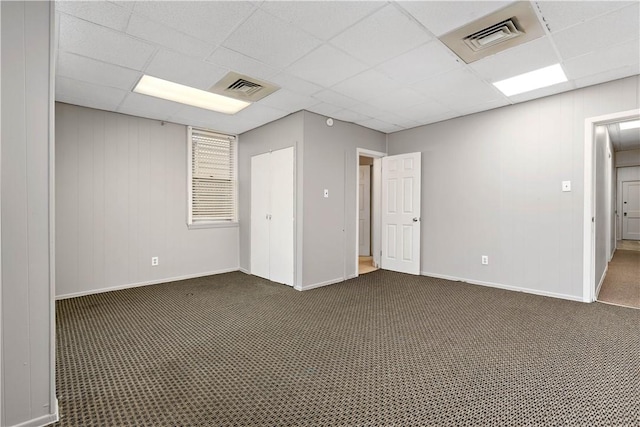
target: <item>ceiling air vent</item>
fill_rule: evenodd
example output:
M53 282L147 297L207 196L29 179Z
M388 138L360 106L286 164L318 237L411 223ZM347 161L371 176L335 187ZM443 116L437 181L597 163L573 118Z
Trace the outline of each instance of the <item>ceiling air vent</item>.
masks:
M254 102L259 100L271 94L281 88L273 84L250 77L233 72L229 72L226 76L209 89L209 91L218 94L245 101Z
M529 2L518 1L493 13L471 22L440 37L440 40L444 43L466 63L470 63L499 52L543 36L544 32L537 15Z
M474 51L479 51L522 35L525 33L518 29L517 21L515 17L511 18L491 26L468 36L463 39L466 45Z

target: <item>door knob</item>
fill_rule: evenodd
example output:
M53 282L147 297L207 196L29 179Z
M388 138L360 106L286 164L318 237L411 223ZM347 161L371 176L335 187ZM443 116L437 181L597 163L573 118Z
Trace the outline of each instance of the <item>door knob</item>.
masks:
M413 220L413 222L418 222L420 219L418 217L414 217Z
M624 216L627 216L627 212L624 212Z

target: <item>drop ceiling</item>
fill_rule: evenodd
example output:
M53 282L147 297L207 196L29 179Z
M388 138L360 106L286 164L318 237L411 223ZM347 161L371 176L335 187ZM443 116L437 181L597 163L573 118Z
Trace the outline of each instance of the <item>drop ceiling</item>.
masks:
M624 129L620 129L619 123L616 123L607 125L608 131L615 152L621 151L634 150L640 149L640 128Z
M394 2L372 1L274 1L254 2L232 1L158 2L57 1L56 5L57 31L56 101L233 133L241 133L303 109L389 133L630 76L640 74L640 3L636 1L550 1L530 2L542 24L544 36L466 65L438 39L443 35L514 2L499 1L424 1ZM231 71L272 83L282 88L234 115L216 113L131 92L143 73L206 90ZM561 63L569 82L507 98L494 87L492 82L556 63Z

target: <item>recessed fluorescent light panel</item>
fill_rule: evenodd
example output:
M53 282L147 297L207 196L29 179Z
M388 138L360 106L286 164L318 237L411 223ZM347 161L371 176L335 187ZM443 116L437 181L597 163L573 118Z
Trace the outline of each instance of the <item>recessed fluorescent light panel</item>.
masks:
M640 128L640 120L635 120L633 121L620 122L619 125L619 129L622 130L627 130L631 129Z
M193 106L227 114L234 114L250 105L250 103L205 91L147 75L143 75L133 91L138 93Z
M556 64L551 66L546 67L493 83L501 92L507 96L511 96L541 88L550 86L567 81L567 78L560 64Z

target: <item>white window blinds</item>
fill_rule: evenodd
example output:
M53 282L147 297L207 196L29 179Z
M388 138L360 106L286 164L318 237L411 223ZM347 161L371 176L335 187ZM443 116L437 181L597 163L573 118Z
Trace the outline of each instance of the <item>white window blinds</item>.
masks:
M190 185L190 223L206 221L236 221L236 140L235 136L216 133L206 130L189 127L189 139L191 168Z

